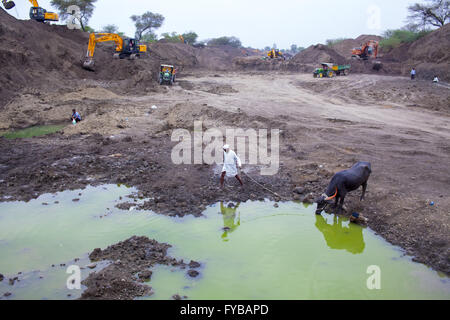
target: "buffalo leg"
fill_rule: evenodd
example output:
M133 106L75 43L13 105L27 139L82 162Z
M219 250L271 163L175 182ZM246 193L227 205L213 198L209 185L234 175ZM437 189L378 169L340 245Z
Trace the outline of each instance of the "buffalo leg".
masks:
M360 201L364 200L365 195L367 186L367 182L366 182L362 184L362 194L360 200Z

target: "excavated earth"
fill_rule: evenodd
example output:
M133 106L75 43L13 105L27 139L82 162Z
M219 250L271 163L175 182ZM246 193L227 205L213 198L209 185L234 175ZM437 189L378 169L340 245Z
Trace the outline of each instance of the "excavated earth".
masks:
M277 201L296 200L310 203L323 192L334 173L352 166L356 161L371 161L373 170L365 202L359 202L359 191L351 193L346 200L347 215L357 210L369 219L369 226L390 242L401 247L416 260L446 273L450 274L450 166L450 87L444 83L437 85L421 80L412 82L406 77L364 74L357 74L331 79L313 79L309 69L285 70L273 67L273 71L222 71L246 55L240 50L219 48L199 49L182 44L158 43L151 46L150 56L138 61L112 60L109 46L99 47L96 72L89 72L80 68L79 59L87 43L87 35L59 27L15 20L0 10L0 37L12 44L0 49L2 88L0 110L0 131L46 124L67 124L61 131L44 137L10 140L0 137L0 201L28 200L46 193L109 183L120 183L136 187L140 191L132 196L143 200L139 208L170 216L201 215L206 207L219 201L239 201L271 199ZM216 128L223 131L228 128L280 130L280 164L278 172L271 176L260 175L260 165L243 164L244 188L233 179L227 180L225 190L219 187L220 165L203 163L175 165L172 160L172 149L178 142L171 138L175 129L186 129L192 133L195 121L202 121L203 129ZM113 263L100 273L91 275L84 283L89 287L82 298L129 298L149 293L150 289L132 277L158 263L169 264L176 261L166 256L167 245L149 239L131 239L104 250L96 249L91 255L92 260L126 261L125 266ZM157 66L162 63L180 63L179 79L172 87L156 85ZM67 120L74 107L85 117L82 122L74 126ZM33 38L33 32L47 36L46 40L28 44ZM136 204L132 201L119 204L120 208L126 209ZM142 264L134 258L145 252ZM114 282L120 278L126 279L124 284ZM259 62L261 58L245 57ZM107 283L117 284L112 290ZM21 46L23 51L10 49ZM256 180L263 188L248 178ZM177 262L181 268L185 262Z

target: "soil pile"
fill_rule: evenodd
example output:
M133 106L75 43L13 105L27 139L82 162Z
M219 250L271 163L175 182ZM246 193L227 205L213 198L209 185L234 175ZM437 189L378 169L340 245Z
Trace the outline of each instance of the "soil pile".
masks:
M385 53L382 59L384 64L387 64L395 73L408 76L412 67L415 67L417 71L417 77L420 79L432 80L435 74L442 80L448 82L450 81L450 24L446 24L445 26L412 43L405 43Z
M175 65L178 67L193 67L199 64L198 60L196 56L196 49L193 47L183 43L179 42L171 42L164 40L159 41L149 45L150 51L150 55L154 58L158 60L162 63Z
M329 62L339 64L346 64L346 59L341 55L331 48L325 45L319 44L317 45L313 45L302 51L293 57L289 62L296 64L310 64L315 65L319 64L323 62Z
M212 70L225 71L230 70L233 66L233 60L240 57L243 57L254 54L252 51L234 47L222 45L223 46L209 46L202 48L197 48L197 57L201 68Z
M337 44L331 46L331 48L337 52L339 54L347 59L351 57L351 52L353 48L359 47L370 40L374 40L379 41L383 38L382 37L374 35L362 35L355 39L346 39L337 43Z
M81 61L86 51L88 42L88 34L77 30L69 30L66 26L56 25L49 25L30 20L23 21L16 19L0 8L0 41L4 44L0 49L0 62L2 66L0 76L1 85L0 90L0 107L7 103L11 98L21 93L23 88L53 91L63 88L69 89L77 86L79 80L104 80L108 81L115 80L121 81L117 88L124 90L149 88L154 81L146 83L156 78L156 59L143 59L139 61L117 60L112 59L112 44L99 44L95 52L96 72L91 72L81 68Z

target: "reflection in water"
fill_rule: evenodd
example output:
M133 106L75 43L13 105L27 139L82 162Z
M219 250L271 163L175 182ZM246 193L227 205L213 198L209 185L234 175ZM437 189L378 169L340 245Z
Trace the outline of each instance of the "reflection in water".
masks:
M316 215L316 221L315 225L319 231L323 233L326 242L329 248L339 250L345 250L351 253L356 254L363 253L365 246L363 235L363 228L358 225L351 223L347 226L342 226L343 219L338 217L334 214L333 224L328 224L326 219L321 215Z
M222 236L223 241L228 241L228 234L234 232L240 225L240 213L238 213L237 220L236 219L236 211L241 203L234 205L231 203L227 206L226 207L222 201L220 204L220 208L223 219L224 227L224 232Z

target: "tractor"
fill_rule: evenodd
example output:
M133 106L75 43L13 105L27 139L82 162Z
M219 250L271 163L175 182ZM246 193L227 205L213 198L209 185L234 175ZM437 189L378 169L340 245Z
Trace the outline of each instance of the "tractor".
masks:
M159 83L161 85L165 83L171 85L175 82L176 78L176 68L172 65L167 65L163 64L160 66Z
M338 65L330 63L321 63L322 67L320 68L316 68L313 73L314 78L325 78L323 77L334 78L332 77L337 76L344 75L345 76L349 74L351 66L349 65Z

